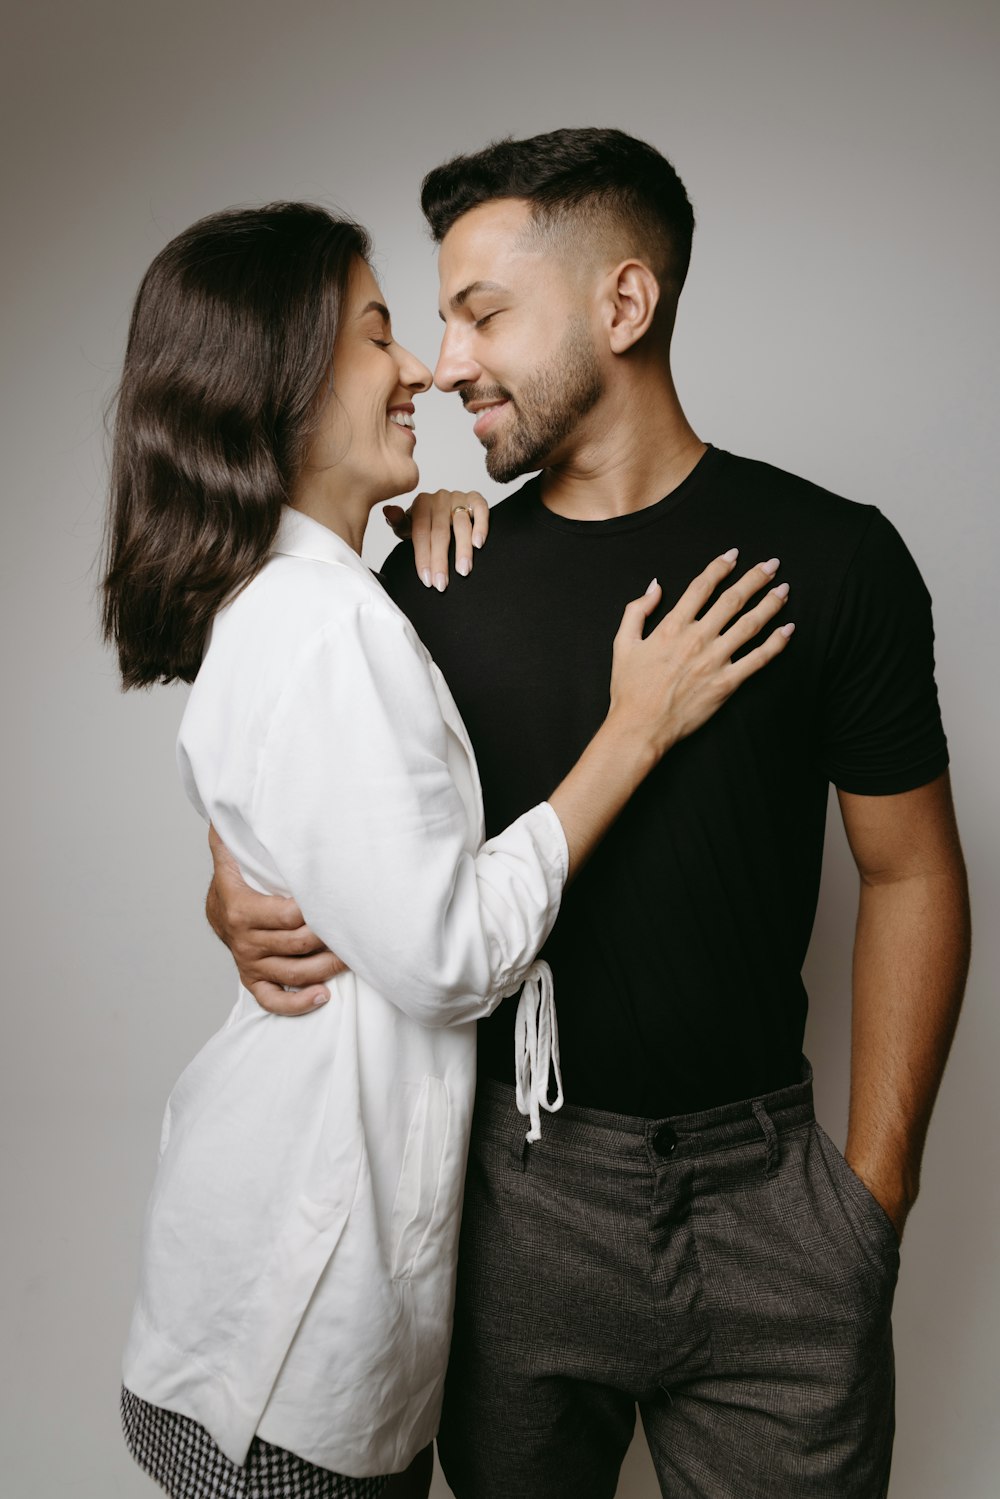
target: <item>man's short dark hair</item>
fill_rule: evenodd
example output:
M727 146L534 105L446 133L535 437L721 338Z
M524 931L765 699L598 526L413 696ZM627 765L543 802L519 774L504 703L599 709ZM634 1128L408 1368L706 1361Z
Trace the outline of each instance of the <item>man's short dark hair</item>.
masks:
M654 272L677 295L683 285L690 257L695 215L683 184L670 162L653 147L615 128L567 128L521 140L506 137L473 154L461 155L431 171L422 183L421 205L436 241L440 243L457 219L480 204L511 198L529 201L537 225L541 230L583 220L592 228L603 224L631 242L627 252L645 258Z

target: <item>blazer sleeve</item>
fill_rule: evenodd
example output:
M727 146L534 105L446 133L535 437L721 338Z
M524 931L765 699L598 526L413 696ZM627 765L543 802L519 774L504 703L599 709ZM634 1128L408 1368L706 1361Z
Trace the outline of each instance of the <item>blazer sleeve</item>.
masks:
M441 713L428 658L403 617L366 600L312 637L294 664L272 717L258 763L252 810L253 833L269 853L309 924L352 970L419 1023L436 1026L467 1022L489 1013L506 994L515 992L554 924L567 874L568 854L562 826L548 802L534 807L477 851L470 852L469 816L448 764L448 730Z

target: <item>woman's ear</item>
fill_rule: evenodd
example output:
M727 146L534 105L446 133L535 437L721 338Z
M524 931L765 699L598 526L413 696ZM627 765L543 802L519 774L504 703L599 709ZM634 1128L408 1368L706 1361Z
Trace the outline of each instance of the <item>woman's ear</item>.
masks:
M609 273L607 284L608 329L609 347L614 354L626 353L644 337L652 325L660 297L660 288L656 275L640 260L629 260L622 263Z

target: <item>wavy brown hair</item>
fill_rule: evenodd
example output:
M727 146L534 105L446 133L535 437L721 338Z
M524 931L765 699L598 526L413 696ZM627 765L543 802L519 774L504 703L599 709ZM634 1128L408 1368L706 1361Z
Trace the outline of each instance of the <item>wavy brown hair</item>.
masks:
M110 495L104 549L102 626L105 638L116 650L125 689L196 677L214 613L259 572L274 540L281 512L305 459L330 383L334 339L353 264L370 256L370 241L364 229L309 203L275 203L259 208L231 209L202 219L170 242L154 259L141 284L133 309L122 378L115 403Z

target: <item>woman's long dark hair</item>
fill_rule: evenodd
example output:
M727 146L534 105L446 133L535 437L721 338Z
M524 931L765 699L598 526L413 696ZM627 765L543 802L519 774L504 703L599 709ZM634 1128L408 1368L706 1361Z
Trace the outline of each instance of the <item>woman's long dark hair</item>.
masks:
M234 209L206 217L172 240L155 258L140 286L131 318L123 374L116 401L110 499L105 538L102 623L105 639L116 647L124 688L195 678L213 614L263 566L310 443L329 383L334 340L352 266L370 255L370 241L363 229L308 203L274 203L261 208Z

